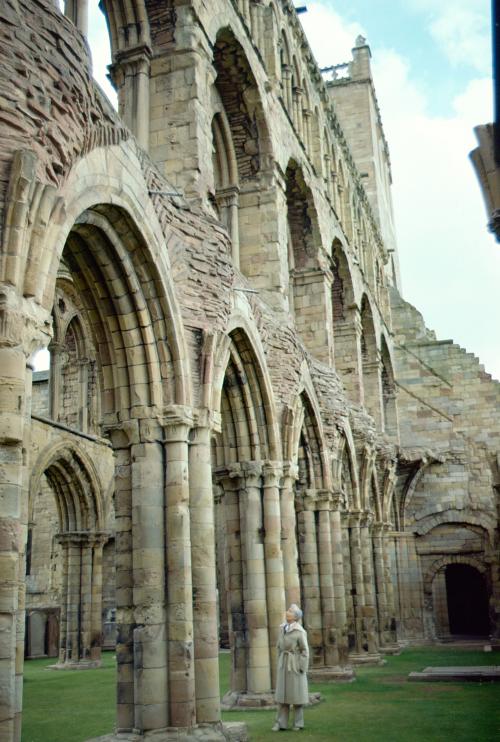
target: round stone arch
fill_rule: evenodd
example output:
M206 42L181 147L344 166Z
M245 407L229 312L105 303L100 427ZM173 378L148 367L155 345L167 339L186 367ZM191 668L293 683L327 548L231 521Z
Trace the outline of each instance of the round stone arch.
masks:
M423 536L438 526L450 523L455 523L462 526L474 525L484 530L488 535L491 544L493 544L493 539L494 531L496 527L494 518L486 512L479 515L473 513L454 510L451 509L441 513L435 513L423 519L420 524L411 526L411 530L419 536Z
M465 565L473 569L483 577L488 600L491 601L492 592L491 587L491 573L487 566L479 559L470 555L451 554L439 558L433 562L426 572L423 579L423 607L424 631L427 638L436 639L440 633L438 626L443 622L443 616L439 617L439 610L442 614L443 608L438 607L449 587L444 587L444 576L446 568L452 565ZM435 582L440 576L443 581L443 585L438 585L438 596L441 592L441 596L436 607L434 597L434 588ZM447 626L448 615L444 618ZM489 611L486 604L485 611ZM435 615L438 610L438 616Z
M434 561L431 566L427 571L424 576L423 584L424 594L432 593L432 583L437 573L450 564L465 564L475 568L479 572L484 575L486 575L488 571L486 565L476 558L468 555L448 555L440 558Z

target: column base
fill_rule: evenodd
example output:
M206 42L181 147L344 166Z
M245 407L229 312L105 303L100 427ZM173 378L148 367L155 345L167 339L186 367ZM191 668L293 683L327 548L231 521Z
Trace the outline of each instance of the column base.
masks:
M96 669L101 667L101 659L97 660L84 660L73 662L71 661L62 663L58 663L53 665L49 665L47 669L56 670L79 670Z
M361 653L349 653L349 661L354 665L375 665L380 666L384 665L388 662L383 659L379 652L366 652Z
M345 682L349 683L356 681L355 673L352 667L348 666L343 667L339 666L326 666L309 670L308 675L309 680L314 683L331 682Z
M380 646L380 650L382 654L393 655L397 655L401 654L402 646L397 642L391 642Z
M276 708L276 703L273 692L263 693L253 693L242 691L229 691L222 697L221 708L223 711L232 710L268 710L271 708ZM321 693L309 693L309 705L315 705L321 701Z
M206 724L190 728L180 728L168 727L164 729L146 732L142 734L131 732L119 732L90 739L86 742L144 742L148 741L155 742L198 742L203 739L207 742L248 742L249 738L245 722L220 722L212 725Z

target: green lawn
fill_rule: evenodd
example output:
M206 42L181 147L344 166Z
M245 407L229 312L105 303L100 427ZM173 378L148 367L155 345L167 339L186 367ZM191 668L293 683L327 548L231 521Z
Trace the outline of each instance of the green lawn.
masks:
M300 735L301 739L335 742L486 742L500 741L500 684L458 683L407 683L408 673L432 665L473 665L500 664L500 654L440 647L406 649L399 657L389 657L385 667L358 668L356 683L311 685L311 690L320 690L325 700L316 707L306 710L306 729ZM29 661L25 665L23 742L79 742L112 730L114 722L114 661L112 653L106 653L102 670L56 672L44 669L50 662L46 660ZM274 715L273 711L235 712L224 713L225 720L246 720L253 742L276 740L276 734L270 731ZM221 656L221 690L225 691L228 686L230 655L224 652ZM278 735L280 740L297 737L291 732Z

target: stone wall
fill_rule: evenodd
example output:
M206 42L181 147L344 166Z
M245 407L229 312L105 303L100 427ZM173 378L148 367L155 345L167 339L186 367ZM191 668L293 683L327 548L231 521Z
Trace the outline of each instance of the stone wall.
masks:
M391 221L389 161L364 42L355 47L350 80L326 87L291 3L249 1L122 3L105 0L113 52L112 78L118 90L120 113L113 111L91 80L82 2L67 8L77 28L47 0L8 1L1 10L6 106L1 122L5 145L0 154L2 248L0 266L0 464L8 498L2 501L2 635L0 643L5 700L0 734L19 740L25 607L29 618L28 653L52 653L59 622L58 664L64 668L97 665L102 647L117 644L117 730L164 737L208 723L220 739L219 638L230 644L232 673L226 704L262 707L271 702L276 680L276 637L286 604L302 602L315 677L348 679L356 662L375 662L405 641L432 638L447 623L443 577L448 564L467 563L486 577L491 631L498 632L500 600L498 581L499 388L472 357L451 342L438 342L416 311L398 296ZM29 369L34 350L48 344L51 356L48 391ZM374 135L354 136L357 125L373 127ZM364 166L373 162L364 188ZM48 630L50 648L39 637Z

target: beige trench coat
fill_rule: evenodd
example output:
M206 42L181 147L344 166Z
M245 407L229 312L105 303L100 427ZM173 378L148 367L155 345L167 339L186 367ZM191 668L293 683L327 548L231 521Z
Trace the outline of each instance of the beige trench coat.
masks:
M309 652L306 632L299 624L295 624L294 629L285 633L281 628L277 645L278 655L277 677L275 698L278 704L304 705L309 702L307 674L309 659Z

